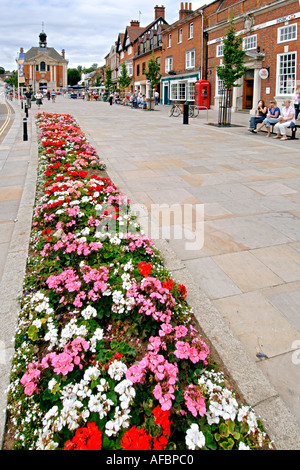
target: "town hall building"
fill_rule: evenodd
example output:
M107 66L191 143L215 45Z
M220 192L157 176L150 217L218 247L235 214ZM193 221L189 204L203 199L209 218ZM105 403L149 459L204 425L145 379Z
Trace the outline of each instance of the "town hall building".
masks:
M67 88L67 74L68 62L65 57L65 52L63 49L61 54L57 52L54 48L48 47L46 34L43 30L39 36L39 47L32 47L29 51L25 53L24 69L24 73L26 80L26 85L32 88L35 93L40 89L46 89L59 91ZM20 52L23 53L23 49L21 48Z

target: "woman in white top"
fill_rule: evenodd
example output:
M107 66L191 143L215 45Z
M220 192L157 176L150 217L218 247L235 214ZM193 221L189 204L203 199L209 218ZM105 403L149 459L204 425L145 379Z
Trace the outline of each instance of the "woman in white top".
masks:
M42 93L39 91L38 91L35 96L36 100L36 103L38 107L38 109L40 109L40 105L42 105L42 101L43 97Z
M277 133L276 137L273 138L277 139L279 138L282 140L287 140L286 131L287 128L290 127L290 123L295 122L295 110L291 105L291 104L290 100L285 100L284 103L281 114L276 125L275 126L275 130Z

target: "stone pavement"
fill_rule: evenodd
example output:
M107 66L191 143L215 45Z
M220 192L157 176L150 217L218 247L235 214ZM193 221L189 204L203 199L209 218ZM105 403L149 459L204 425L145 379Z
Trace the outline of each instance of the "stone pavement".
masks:
M212 344L246 400L262 419L268 432L278 449L300 449L300 193L300 157L298 140L283 142L266 138L266 134L252 135L247 130L249 117L245 114L233 114L232 121L236 126L224 130L208 124L216 122L216 111L202 112L199 118L190 120L189 125L183 125L182 118L168 118L168 107L157 107L155 113L99 102L88 102L58 97L55 103L44 101L43 111L73 114L91 144L96 146L99 156L106 162L111 180L130 198L142 224L148 234L159 232L159 236L153 238L174 278L187 286L189 294L188 300L205 335ZM18 151L31 145L15 141L14 154L18 159ZM169 217L169 207L174 210L174 217ZM205 218L201 224L201 208ZM37 108L34 104L31 115ZM203 247L201 242L203 228Z

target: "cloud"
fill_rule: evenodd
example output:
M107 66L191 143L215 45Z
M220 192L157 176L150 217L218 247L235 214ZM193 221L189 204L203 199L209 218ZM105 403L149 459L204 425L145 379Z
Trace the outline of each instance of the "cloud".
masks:
M89 66L94 63L103 64L104 58L117 38L119 33L125 30L126 26L134 19L139 19L139 10L142 14L140 18L142 26L149 24L154 18L154 6L157 5L157 0L149 1L145 3L140 0L130 0L124 5L124 1L116 0L111 1L101 0L32 0L28 2L21 0L1 0L0 34L0 65L7 70L12 70L16 68L16 58L21 47L26 51L32 47L38 45L39 35L42 29L42 23L45 22L45 31L48 37L48 45L55 48L60 53L62 49L66 49L66 57L69 61L69 66L74 68L78 65ZM180 1L167 0L160 3L166 7L166 20L171 24L178 19L178 13L180 5ZM210 1L193 2L193 9L201 7L205 3L210 3Z

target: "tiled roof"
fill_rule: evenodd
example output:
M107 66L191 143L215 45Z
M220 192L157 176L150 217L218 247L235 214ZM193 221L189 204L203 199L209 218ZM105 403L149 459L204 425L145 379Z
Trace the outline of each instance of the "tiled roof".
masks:
M54 48L48 48L50 47L45 48L33 47L25 54L25 62L28 61L32 60L36 57L41 54L47 55L50 58L58 62L69 62L65 59L64 59L62 55L57 52Z

